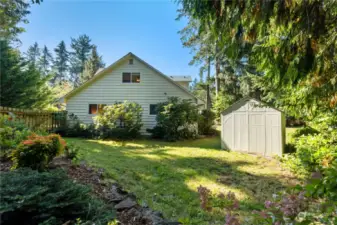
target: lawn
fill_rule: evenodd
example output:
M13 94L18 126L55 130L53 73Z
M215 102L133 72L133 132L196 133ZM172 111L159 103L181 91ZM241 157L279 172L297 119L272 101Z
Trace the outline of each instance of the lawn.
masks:
M200 208L199 197L197 191L199 185L206 186L215 193L227 191L234 191L241 202L240 207L240 213L244 214L262 207L265 200L278 191L294 183L295 179L288 172L281 169L276 160L259 157L241 153L220 150L220 138L210 138L172 143L149 140L140 140L127 142L105 141L67 138L67 143L73 143L81 147L80 154L80 159L86 161L91 165L104 168L111 179L115 180L127 190L135 194L142 205L147 205L154 209L162 212L166 218L183 221L187 224L223 224L225 213L220 209L209 212L203 212Z

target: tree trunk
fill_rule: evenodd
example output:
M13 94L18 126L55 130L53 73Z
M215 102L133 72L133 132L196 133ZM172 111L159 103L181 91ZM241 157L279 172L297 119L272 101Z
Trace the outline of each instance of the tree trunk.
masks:
M209 84L210 78L211 61L211 60L210 56L208 59L208 69L206 83L206 106L208 110L210 110L212 105L211 101L210 90Z
M218 54L219 50L218 48L218 44L216 43L215 65L216 69L215 78L215 92L217 97L219 93L219 90L220 86L219 83L220 65L220 62Z

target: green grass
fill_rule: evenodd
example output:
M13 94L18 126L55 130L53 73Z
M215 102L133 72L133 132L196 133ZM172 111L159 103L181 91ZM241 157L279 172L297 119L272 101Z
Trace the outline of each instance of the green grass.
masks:
M241 202L240 213L244 214L262 207L265 200L275 193L290 185L295 180L285 171L281 170L276 160L268 159L241 153L220 150L220 138L210 138L172 143L149 140L140 140L127 142L103 141L67 138L67 143L73 143L81 147L80 154L80 159L85 160L91 165L105 168L109 176L120 184L127 190L136 195L140 204L147 205L156 210L163 212L166 218L185 221L185 224L223 224L225 214L224 210L214 210L210 212L201 211L197 187L201 185L206 186L215 193L230 191L234 191Z

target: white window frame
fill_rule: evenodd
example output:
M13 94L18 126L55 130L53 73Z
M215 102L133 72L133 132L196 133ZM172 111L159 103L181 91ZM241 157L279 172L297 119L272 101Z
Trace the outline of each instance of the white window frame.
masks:
M139 72L122 72L122 83L125 84L137 84L141 83L140 78L141 80L141 73ZM130 75L130 82L123 82L123 75L127 73L131 74ZM138 76L139 74L139 82L132 82L133 79L131 78L134 76Z

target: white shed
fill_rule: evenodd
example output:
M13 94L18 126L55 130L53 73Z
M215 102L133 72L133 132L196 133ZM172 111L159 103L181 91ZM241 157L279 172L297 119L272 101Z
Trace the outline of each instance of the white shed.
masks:
M245 97L232 105L223 112L221 116L221 144L223 149L239 151L267 156L282 155L285 143L285 118L284 113L277 109L267 106L263 103L253 98Z

